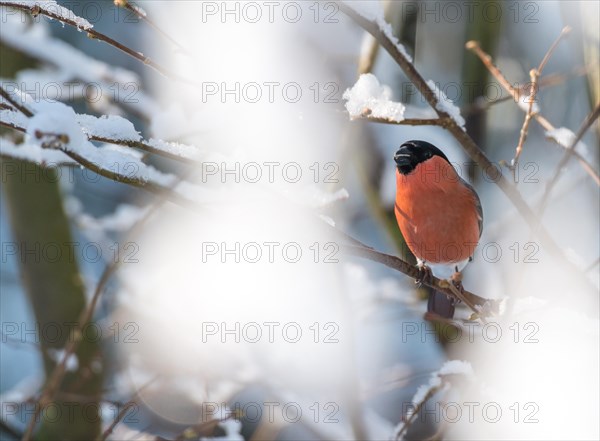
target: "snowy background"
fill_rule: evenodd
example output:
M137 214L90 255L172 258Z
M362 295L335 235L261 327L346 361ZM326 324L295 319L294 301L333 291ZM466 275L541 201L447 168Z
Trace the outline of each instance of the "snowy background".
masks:
M435 114L385 51L379 47L370 74L359 76L356 68L374 42L332 2L243 3L155 1L139 3L160 32L132 13L110 2L70 2L63 11L51 2L36 2L76 21L84 32L2 6L2 85L34 112L31 118L4 107L0 114L3 125L23 128L24 138L10 128L2 132L0 155L61 165L60 187L74 240L102 251L102 260L76 254L89 298L118 244L131 259L118 268L96 309L95 319L103 331L104 402L102 406L103 430L113 422L115 405L135 398L136 414L116 425L111 439L175 439L186 430L249 403L258 404L264 418L260 423L249 415L225 420L215 432L202 434L230 439L423 439L443 429L444 439L598 439L598 363L599 209L598 186L574 158L563 171L543 217L543 224L578 271L577 277L549 254L493 180L472 163L455 139L441 127L381 124L360 119L365 107L376 117L398 122L405 118L435 118ZM445 109L471 134L495 165L513 158L525 112L511 100L490 104L506 94L492 77L483 99L471 100L470 85L479 86L481 63L464 45L469 39L491 38L494 61L509 80L522 86L566 24L574 30L557 47L541 77L555 78L539 89L537 104L544 117L560 130L549 134L533 121L520 162L518 190L535 209L564 152L550 137L566 145L598 101L598 57L598 5L591 2L506 2L484 12L483 3L473 1L471 13L457 2L397 2L374 2L346 2L369 17L377 17L388 36L396 37L430 87L446 94ZM408 139L423 139L440 147L479 193L485 214L484 231L475 259L464 272L464 288L486 298L502 299L503 315L487 319L495 326L484 326L461 307L462 337L443 343L424 317L426 298L409 277L376 263L344 256L331 225L380 251L407 258L392 218L395 184L393 154ZM19 256L7 250L15 242L3 197L0 230L2 249L0 313L2 325L0 389L4 423L23 434L29 421L22 413L8 415L9 404L37 397L45 373L33 333L36 321L20 276ZM304 257L293 264L280 255L254 263L208 252L207 245L264 243L299 244ZM86 37L89 24L169 70L166 76L105 44ZM273 341L243 337L239 343L221 331L256 323L265 334L265 322L279 324ZM598 172L599 128L596 121L575 149ZM151 192L119 183L78 166L83 160L150 188ZM127 234L161 196L166 199L131 240ZM257 184L234 171L258 163L263 178ZM280 329L291 322L303 332L296 344L281 336ZM427 413L415 418L410 408L428 396ZM490 105L483 122L472 114L479 103ZM286 405L303 410L298 421L281 412ZM19 52L32 59L8 73ZM62 151L45 148L63 133ZM265 163L279 164L270 180ZM272 422L265 403L277 403ZM209 419L206 403L219 403ZM333 250L333 263L324 257Z

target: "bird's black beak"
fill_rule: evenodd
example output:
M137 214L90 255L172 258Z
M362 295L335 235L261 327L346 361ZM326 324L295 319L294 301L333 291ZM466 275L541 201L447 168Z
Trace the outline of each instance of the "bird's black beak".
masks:
M415 157L413 153L408 150L405 146L401 146L399 150L395 153L394 157L394 161L396 162L398 170L403 174L408 174L414 169L415 165Z
M394 156L394 160L398 166L402 166L409 165L411 161L412 155L398 151Z

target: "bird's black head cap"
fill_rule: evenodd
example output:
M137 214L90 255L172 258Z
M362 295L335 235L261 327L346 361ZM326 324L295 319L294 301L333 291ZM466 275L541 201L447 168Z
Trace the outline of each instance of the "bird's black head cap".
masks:
M442 151L430 143L418 140L413 140L403 143L395 154L394 159L397 165L398 170L401 174L406 175L414 171L417 165L435 156L439 156L449 163L448 159Z

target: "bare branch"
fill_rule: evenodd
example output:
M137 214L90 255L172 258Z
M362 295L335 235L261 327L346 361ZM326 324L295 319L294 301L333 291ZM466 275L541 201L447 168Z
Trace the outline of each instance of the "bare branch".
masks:
M508 91L512 96L516 103L520 96L520 91L514 88L499 69L493 62L491 57L483 51L477 41L471 40L465 44L465 48L475 53L481 60L485 66L507 92Z
M553 176L548 182L540 203L538 210L538 216L541 218L545 209L551 193L558 180L563 169L571 158L575 151L575 147L582 138L586 132L598 118L600 115L600 102L596 106L586 118L579 129L573 141L562 157L554 172Z
M111 272L105 270L98 284L92 299L87 308L83 310L78 321L78 325L72 339L69 340L64 352L64 355L60 362L55 368L49 378L35 407L35 411L28 425L25 433L23 437L23 441L28 441L32 438L36 423L43 409L51 403L60 383L65 376L67 362L69 358L77 349L82 339L82 335L83 329L90 321L101 293L110 276ZM109 266L107 269L113 267Z
M130 11L143 21L147 23L151 27L162 36L173 44L184 54L189 55L189 52L180 44L151 20L146 14L146 13L137 6L131 3L127 0L114 0L114 4L119 7L122 7Z
M518 163L527 135L529 127L534 111L534 106L536 98L538 79L540 74L538 70L534 69L530 70L531 87L528 99L528 107L520 133L519 140L515 152L515 154L510 164L510 168L513 173L513 177L515 184L517 181L516 172L518 167Z
M4 421L0 419L0 431L6 433L11 436L15 439L17 440L21 439L22 435L21 433L17 432L17 430L10 426Z
M502 86L512 95L515 102L519 103L520 95L520 91L512 87L508 81L500 71L494 64L490 56L481 50L477 42L471 41L466 44L466 47L477 55L484 65ZM571 153L576 157L584 169L596 183L596 185L600 185L600 177L591 164L577 152ZM534 119L547 131L555 130L554 126L538 112L533 115ZM559 144L565 151L569 146Z
M538 80L538 89L540 90L549 87L554 87L563 83L571 77L577 77L586 75L591 68L584 66L579 66L574 68L570 72L562 73L556 73L545 75ZM507 95L502 97L484 102L484 100L479 101L472 104L461 109L462 116L469 115L488 110L495 105L512 99L512 96ZM525 84L519 87L519 94L523 95L529 92L529 84Z
M413 423L424 404L436 394L443 386L443 383L441 385L429 388L429 389L421 401L417 403L411 414L406 421L404 421L394 434L394 441L399 441L403 439L404 434Z
M554 51L562 39L569 34L572 30L570 26L565 26L561 31L560 35L557 38L546 53L543 59L537 69L538 73L541 75L542 72Z
M531 83L528 100L528 106L526 114L520 134L520 137L516 148L515 155L511 162L510 167L513 172L513 177L516 183L516 172L518 165L518 161L523 149L531 119L534 113L534 105L538 89L538 80L541 75L544 68L554 51L563 37L567 35L572 29L567 26L562 29L560 34L548 50L537 69L531 69L529 74L530 74Z
M104 441L111 435L115 428L126 416L128 411L133 407L137 405L137 396L145 389L155 381L159 376L155 376L139 388L131 399L126 403L122 407L118 414L113 421L101 435L96 439L99 441Z
M33 116L33 113L23 104L19 103L11 97L9 93L1 86L0 87L0 95L13 106L26 116L29 117Z
M584 271L586 273L592 270L592 269L600 264L600 257L593 262L589 265L588 265Z

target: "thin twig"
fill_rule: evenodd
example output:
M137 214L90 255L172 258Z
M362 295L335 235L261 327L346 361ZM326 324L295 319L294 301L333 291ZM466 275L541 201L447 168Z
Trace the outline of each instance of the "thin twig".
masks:
M431 387L426 394L422 400L414 408L412 413L406 421L402 425L398 431L394 435L394 441L398 441L402 440L404 434L412 424L420 411L423 405L437 393L442 387L442 385L439 386Z
M477 41L471 40L465 44L465 48L475 53L483 62L485 66L501 85L507 91L512 95L513 100L518 102L520 95L519 89L514 88L499 69L493 62L491 56L484 52Z
M453 293L455 297L467 305L477 316L481 320L484 325L487 323L484 317L480 316L481 312L477 309L475 304L460 290L450 281L447 281L448 287Z
M600 264L600 257L598 258L584 269L584 273L586 273L592 270L592 269Z
M483 51L475 41L471 41L466 44L466 47L477 55L485 66L505 90L511 94L515 102L519 104L520 94L519 89L515 89L508 81L500 71L494 64L490 56ZM582 156L577 152L571 153L577 158L583 168L594 180L600 187L600 177L591 164ZM538 124L540 124L545 131L550 131L555 130L555 127L539 112L532 115ZM569 147L558 143L565 151Z
M6 121L0 120L0 125L9 128L14 129L14 130L22 133L26 133L26 129L25 129L21 126L17 125L14 123L10 123Z
M102 293L109 280L121 265L123 259L113 259L109 265L105 268L100 278L88 307L83 310L78 321L78 325L74 334L74 338L70 339L60 363L56 366L46 384L35 407L35 412L32 419L29 422L23 441L27 441L31 439L39 416L43 409L52 402L59 386L66 372L66 365L67 361L72 354L76 352L82 340L82 331L88 325L92 318L97 304ZM169 200L163 195L155 202L141 219L132 227L127 235L127 240L123 241L121 246L124 249L131 240L162 205Z
M38 4L29 5L7 1L0 1L0 6L4 6L27 11L35 15L41 14L61 22L67 24L87 33L90 38L102 41L116 48L143 63L151 67L164 76L183 81L188 82L190 81L180 77L166 68L160 65L142 53L134 50L123 44L100 32L82 25L72 20L62 16L44 8Z
M189 55L189 52L180 44L177 41L164 31L157 25L144 13L146 11L141 11L139 7L131 3L127 0L114 0L114 4L119 7L122 7L130 11L143 21L145 22L161 35L177 47L183 54Z
M537 69L540 75L550 58L556 48L562 39L569 34L572 30L570 26L565 26L561 31L560 35L557 38L553 43L546 53L543 59Z
M36 423L43 409L47 407L52 401L57 390L66 372L67 361L70 357L77 349L82 339L82 334L84 326L88 325L92 316L100 295L110 276L111 272L105 270L97 286L89 306L81 312L76 330L66 346L63 357L60 362L54 369L45 386L38 401L33 415L27 426L26 432L23 437L23 441L28 441L32 438ZM112 267L110 265L107 269Z
M435 111L440 118L450 118L449 114L438 108L438 98L412 63L406 57L396 44L389 39L376 21L366 18L344 2L338 2L339 9L347 15L361 27L369 32L379 41L381 46L386 50ZM565 269L569 269L576 274L581 274L578 268L568 260L552 236L540 223L535 213L523 198L515 186L508 181L503 175L499 175L495 182L511 201L531 229L535 231L541 242L549 252L559 260ZM453 119L446 128L451 133L467 154L485 170L490 170L494 167L491 161L467 133ZM592 293L598 291L585 278L583 282ZM511 90L512 86L508 85Z
M516 184L517 182L517 173L518 163L527 135L530 123L533 115L534 105L536 99L538 78L540 74L538 70L534 69L530 70L531 87L528 99L528 107L520 133L519 141L515 150L515 154L510 164L510 168L513 173L513 179Z
M107 439L111 435L115 428L125 417L130 408L137 406L136 401L130 401L125 403L115 418L107 428L101 435L101 436L96 439L103 441Z
M84 157L75 152L63 148L59 148L63 152L80 164L99 175L120 183L124 183L136 187L141 188L155 194L166 197L169 201L174 203L183 207L194 207L194 203L175 192L170 188L162 186L144 178L135 178L122 173L112 171L102 167L88 160Z
M509 165L513 173L513 178L516 184L517 180L516 173L520 156L526 139L530 123L533 115L534 105L538 90L538 80L541 75L544 68L556 48L563 37L570 33L571 29L568 25L562 29L560 34L548 50L537 68L538 69L531 69L529 73L531 81L528 99L528 107L520 133L519 141L516 148L514 157Z
M538 91L548 87L553 87L565 83L563 82L571 77L577 77L586 75L590 70L590 68L585 66L578 66L569 72L563 73L554 73L543 76L538 80ZM461 109L461 114L464 116L474 114L488 110L495 105L513 99L511 95L507 95L499 98L487 100L487 101L483 99L470 105L466 106ZM519 95L521 96L529 92L529 83L519 86Z
M0 95L17 109L26 116L29 117L33 116L33 113L23 104L18 103L17 101L13 99L7 91L0 85Z
M190 164L201 164L201 161L197 159L172 153L168 151L156 148L149 141L143 140L140 141L117 139L92 135L88 135L88 140L131 147L133 148L137 148L146 152L157 155L180 162Z
M427 125L430 126L434 126L447 127L451 122L451 118L436 118L416 119L418 118L410 119L405 119L400 121L396 121L385 118L375 117L368 115L358 117L353 119L358 120L362 119L370 121L383 124L396 125L402 125L423 126Z
M558 180L562 171L567 164L573 154L574 154L576 145L582 138L586 132L598 118L600 115L600 104L599 102L586 118L579 129L573 141L564 154L556 168L552 177L547 184L538 209L538 215L541 219L552 191Z
M111 435L115 428L125 417L130 408L137 406L137 396L145 389L155 381L159 376L155 376L140 387L127 403L125 403L120 411L113 421L101 435L96 439L99 441L104 441Z
M586 173L591 176L594 181L595 181L596 185L600 186L600 176L591 164L578 152L575 149L571 154L577 158ZM534 117L539 124L548 132L556 130L554 126L540 114L536 114ZM557 144L565 150L565 151L569 149L569 145L564 145L557 142Z
M5 433L11 436L16 440L20 440L22 436L22 434L18 432L14 428L10 426L4 421L0 419L0 431Z

